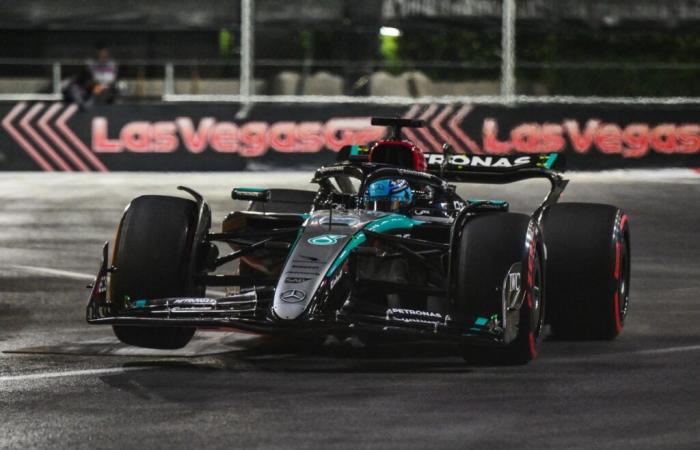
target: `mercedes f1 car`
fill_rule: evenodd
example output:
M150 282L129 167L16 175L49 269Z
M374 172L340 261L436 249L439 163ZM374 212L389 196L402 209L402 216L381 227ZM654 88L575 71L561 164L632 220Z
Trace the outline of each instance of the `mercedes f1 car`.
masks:
M111 259L105 242L101 265L89 297L86 320L92 324L109 324L123 343L143 347L171 349L186 346L196 329L223 328L292 336L390 336L407 339L456 342L466 361L522 365L536 357L546 323L557 336L573 339L612 339L621 332L629 304L630 270L630 233L627 215L612 205L557 202L568 181L562 177L563 155L554 153L498 156L456 154L447 143L443 153L425 153L401 136L402 127L423 127L421 120L374 118L372 124L391 127L390 137L369 147L349 146L340 151L337 163L319 168L313 177L317 191L234 187L232 199L249 201L247 208L228 214L219 230L212 230L210 208L201 195L188 187L178 187L192 198L147 195L136 198L127 207L118 226ZM509 183L532 178L547 179L552 186L542 204L529 215L509 211L508 201L488 199L462 199L456 192L456 183ZM211 286L226 287L225 295L205 295ZM220 248L230 247L230 253L220 254Z

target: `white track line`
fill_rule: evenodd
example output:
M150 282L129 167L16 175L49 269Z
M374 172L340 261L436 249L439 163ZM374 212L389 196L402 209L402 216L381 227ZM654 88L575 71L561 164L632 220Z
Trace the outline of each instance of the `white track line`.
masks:
M95 277L92 275L76 272L36 266L15 265L11 265L10 267L26 271L31 272L50 275L67 278L92 281Z
M37 266L16 265L12 265L8 267L31 272L67 278L80 280L93 281L95 277L92 275L76 272L62 270ZM227 294L223 291L207 289L210 294L217 296L224 296Z
M614 352L583 356L576 356L555 358L555 357L550 358L544 357L542 361L557 364L561 364L581 362L589 362L608 359L609 358L617 358L641 355L661 355L684 352L700 351L700 345L688 345L686 346L680 346L661 348L651 349L635 350L620 352Z
M5 382L20 381L35 380L81 376L98 375L123 373L132 371L145 370L152 367L124 367L122 368L116 368L94 369L81 370L58 372L49 372L7 376L0 376L0 383Z
M682 346L663 348L656 349L640 350L627 353L638 354L661 354L682 352L691 351L695 351L700 350L700 345L690 345L688 346Z

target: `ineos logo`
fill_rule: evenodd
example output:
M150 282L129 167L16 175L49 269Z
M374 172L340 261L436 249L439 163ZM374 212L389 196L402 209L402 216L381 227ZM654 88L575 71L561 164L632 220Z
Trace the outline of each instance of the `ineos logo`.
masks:
M296 303L300 302L304 300L306 296L306 292L299 290L293 289L285 291L280 295L280 299L285 302L290 303Z

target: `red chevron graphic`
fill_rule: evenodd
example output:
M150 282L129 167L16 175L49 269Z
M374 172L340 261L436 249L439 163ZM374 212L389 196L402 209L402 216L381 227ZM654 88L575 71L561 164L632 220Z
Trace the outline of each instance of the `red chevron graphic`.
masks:
M472 107L469 105L464 105L451 119L449 122L448 127L461 142L465 144L473 154L481 154L483 153L477 144L463 132L460 126L465 116L471 111Z
M76 135L72 131L67 125L66 122L79 108L75 105L70 105L59 117L56 121L56 126L63 134L82 154L93 166L97 171L109 171L106 167Z
M428 142L431 145L434 152L441 152L442 148L441 144L437 141L427 128L419 128L418 131ZM431 104L424 112L420 117L421 120L425 120L427 122L430 117L434 114L437 108L437 104Z
M20 121L19 123L21 128L29 135L29 137L41 147L46 155L63 171L72 171L71 167L54 151L32 126L31 122L35 115L44 107L43 103L35 103Z
M435 131L443 140L451 145L456 152L461 153L465 153L465 151L459 143L448 133L442 127L442 121L452 112L453 108L452 106L446 106L435 118L431 123L431 126Z
M68 158L80 171L90 171L90 169L70 148L49 125L49 121L62 106L60 103L54 103L41 117L37 122L39 127L48 137Z
M2 125L8 133L31 158L45 171L54 171L53 167L49 164L33 146L21 135L17 129L13 127L12 122L26 107L26 103L20 102L12 109L2 121Z
M403 128L402 130L408 140L412 141L415 145L422 149L427 148L427 147L424 143L420 141L413 131L409 128ZM410 119L414 118L416 114L420 109L420 105L415 104L409 110L402 118Z

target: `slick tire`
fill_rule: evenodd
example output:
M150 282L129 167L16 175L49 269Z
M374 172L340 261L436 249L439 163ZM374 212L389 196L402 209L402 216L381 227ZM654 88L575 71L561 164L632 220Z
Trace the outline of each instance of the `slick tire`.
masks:
M205 287L195 286L190 262L197 217L197 205L193 201L176 197L150 196L137 197L127 207L117 232L113 261L116 271L111 276L109 288L112 301L119 310L128 300L191 296L196 297L204 296ZM159 349L176 349L184 347L192 338L196 329L188 327L153 327L114 325L113 330L119 340L129 345Z
M588 339L605 340L614 339L622 331L629 304L630 272L630 232L627 216L619 209L610 205L578 203L560 203L552 206L545 217L543 227L544 236L548 254L547 276L548 320L555 336L566 339Z
M504 347L488 347L460 344L462 356L468 363L476 365L517 365L526 364L537 356L544 320L545 301L544 294L544 256L539 230L527 215L514 213L496 213L473 218L465 224L459 246L459 257L456 305L459 312L466 317L484 316L494 311L502 311L502 295L504 280L513 264L521 263L521 286L525 294L520 311L517 337ZM465 324L466 331L472 324Z
M309 212L313 204L317 192L292 189L270 189L270 199L266 202L259 202L253 201L249 207L249 211L287 213L296 213L301 214Z

